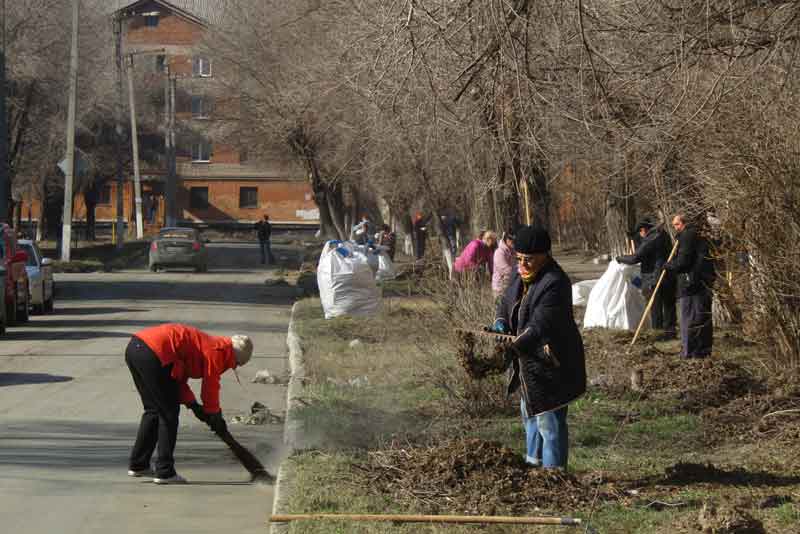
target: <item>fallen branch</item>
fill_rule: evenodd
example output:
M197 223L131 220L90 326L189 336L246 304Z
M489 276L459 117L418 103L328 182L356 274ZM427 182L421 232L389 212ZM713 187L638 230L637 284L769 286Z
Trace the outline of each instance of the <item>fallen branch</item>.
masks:
M772 416L789 414L790 413L800 413L800 409L787 409L785 410L781 410L773 412L766 414L761 418L762 420Z

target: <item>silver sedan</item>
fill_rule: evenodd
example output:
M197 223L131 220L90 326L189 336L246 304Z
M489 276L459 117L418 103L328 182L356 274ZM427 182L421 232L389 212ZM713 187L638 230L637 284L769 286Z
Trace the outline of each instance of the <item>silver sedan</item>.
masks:
M55 292L55 286L53 277L52 260L44 257L35 242L28 240L19 240L18 244L21 250L25 251L28 257L26 265L26 269L29 281L30 302L34 312L39 313L47 313L52 312L54 308Z
M154 272L164 268L173 266L182 267L193 267L196 272L205 272L207 268L207 253L205 245L206 240L202 238L197 230L190 228L163 228L152 241L149 253L149 269Z

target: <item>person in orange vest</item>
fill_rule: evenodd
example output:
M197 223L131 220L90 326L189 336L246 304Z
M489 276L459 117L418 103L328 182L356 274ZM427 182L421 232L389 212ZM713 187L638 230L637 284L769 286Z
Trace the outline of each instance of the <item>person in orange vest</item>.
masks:
M176 444L180 405L185 405L217 434L227 430L219 402L220 378L225 371L246 364L252 356L253 344L248 336L234 335L230 337L212 336L193 327L180 324L165 324L141 330L132 336L125 353L125 359L142 400L144 409L135 443L130 455L128 475L134 477L153 476L155 484L181 484L187 481L174 470L174 449ZM187 382L189 378L202 379L201 398L203 405L199 404ZM158 449L154 472L149 464L157 445Z

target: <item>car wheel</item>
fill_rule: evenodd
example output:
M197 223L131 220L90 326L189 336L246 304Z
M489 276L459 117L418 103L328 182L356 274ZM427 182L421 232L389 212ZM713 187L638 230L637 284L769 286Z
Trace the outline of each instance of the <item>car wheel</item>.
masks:
M17 311L17 304L16 295L13 295L11 303L6 305L6 325L12 325L16 323Z
M30 299L28 291L26 286L24 293L25 295L24 301L21 305L17 311L17 323L25 323L29 321L29 313Z
M52 292L50 299L46 300L43 305L44 313L52 313L54 310L55 291L55 287L53 287Z

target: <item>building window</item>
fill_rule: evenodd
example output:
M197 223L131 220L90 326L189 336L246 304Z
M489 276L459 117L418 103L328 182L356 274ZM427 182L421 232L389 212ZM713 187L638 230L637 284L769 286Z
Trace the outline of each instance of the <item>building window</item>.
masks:
M190 187L190 208L197 210L203 210L208 209L209 205L208 198L208 187Z
M111 205L111 185L102 185L97 191L97 204L102 205Z
M143 15L145 22L145 26L153 28L158 26L159 22L159 12L151 12L149 13L144 13Z
M239 208L258 208L258 187L240 187Z
M193 76L198 77L211 77L211 63L209 58L201 56L195 56L193 59Z
M193 118L208 118L210 115L210 100L207 96L193 95L191 98L191 110Z
M207 141L200 141L192 144L192 161L195 162L205 163L210 162L211 156L211 143Z
M164 55L157 55L156 58L156 71L162 73L166 71L166 56Z

